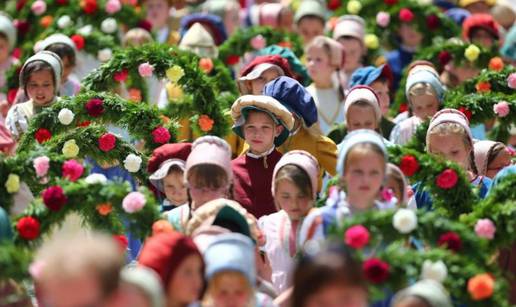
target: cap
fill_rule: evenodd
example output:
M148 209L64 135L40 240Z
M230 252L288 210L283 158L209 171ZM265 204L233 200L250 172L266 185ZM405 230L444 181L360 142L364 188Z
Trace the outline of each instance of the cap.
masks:
M309 153L305 151L301 150L292 150L283 155L276 165L273 172L272 183L272 195L275 196L275 186L274 182L277 174L283 166L290 165L290 164L298 166L306 172L310 179L312 189L313 199L315 199L317 194L318 188L318 183L320 172L319 164L316 158Z
M365 21L361 17L354 15L344 15L338 19L333 33L333 38L337 41L340 37L347 36L354 37L364 43L365 31Z
M367 103L372 107L375 113L375 117L378 122L380 122L382 115L379 104L379 100L376 94L373 89L368 86L364 85L359 85L352 88L348 93L345 99L344 104L344 113L346 116L349 109L352 105L358 102L363 101Z
M473 146L473 140L467 117L461 112L455 109L451 109L447 108L448 109L443 109L436 113L432 118L428 127L426 137L428 145L428 139L432 130L436 127L441 124L448 123L454 123L462 126L467 134L468 139L470 144Z
M66 45L70 47L75 51L77 51L75 43L71 40L71 38L66 35L60 33L56 33L49 36L42 41L34 45L34 51L37 52L42 51L40 50L45 50L51 45L59 43Z
M343 176L345 169L345 162L348 153L351 148L358 144L371 143L379 147L383 153L386 162L388 158L386 148L381 135L372 130L366 129L358 129L360 130L355 130L347 134L339 147L339 150L337 164L337 172L339 176Z
M318 0L302 0L294 16L294 22L297 24L303 17L310 16L314 16L318 17L324 21L326 20L327 10L325 4Z
M191 152L186 161L186 167L184 175L186 181L188 177L188 173L191 168L197 165L206 164L210 164L219 166L225 171L228 178L228 182L232 181L233 174L231 164L231 149L226 141L216 136L202 136L194 141Z
M488 166L488 157L490 156L491 152L495 146L500 144L503 145L503 143L487 140L482 140L474 143L474 154L475 164L479 175L485 176L487 172Z
M368 66L359 68L355 70L351 76L350 87L353 87L359 85L365 85L369 86L375 81L382 76L387 79L390 87L392 86L393 82L393 73L388 64L385 64L378 67L372 66Z
M63 70L63 64L59 56L53 52L44 50L39 52L27 59L21 69L20 74L20 86L24 89L26 85L23 82L24 71L28 64L33 62L40 61L47 63L52 69L54 77L55 83L54 94L58 95L57 94L60 88L62 72Z

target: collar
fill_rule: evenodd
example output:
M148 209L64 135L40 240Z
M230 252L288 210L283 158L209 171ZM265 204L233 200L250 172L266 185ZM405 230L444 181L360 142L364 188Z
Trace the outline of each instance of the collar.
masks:
M259 159L263 157L265 157L269 155L275 150L275 146L273 145L271 149L261 154L254 154L250 152L250 150L247 151L246 155L250 157L255 159Z

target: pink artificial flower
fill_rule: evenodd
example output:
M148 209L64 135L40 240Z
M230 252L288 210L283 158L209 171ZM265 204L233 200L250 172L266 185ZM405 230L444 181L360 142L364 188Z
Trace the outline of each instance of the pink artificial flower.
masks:
M391 202L391 201L394 196L394 192L390 188L384 187L381 192L381 196L384 201L387 202Z
M119 0L108 0L108 1L106 4L106 5L105 9L107 13L112 15L113 14L121 10L121 4Z
M516 156L516 150L515 150L511 147L507 146L506 149L507 153L512 157Z
M152 76L153 75L154 67L150 64L147 62L140 64L138 68L138 71L141 77L147 78Z
M475 227L475 233L478 235L476 236L490 240L492 240L493 239L496 231L496 227L493 222L489 219L479 219L476 224Z
M165 127L160 126L156 128L152 131L153 142L160 144L164 144L168 142L170 140L171 136L169 132Z
M361 225L356 225L347 229L345 233L345 243L350 246L356 249L360 249L367 245L369 241L370 236L369 232L366 227L365 227Z
M500 117L504 117L508 115L510 111L510 107L507 101L501 101L493 106L493 110L496 115Z
M38 16L42 15L46 10L47 8L46 2L42 0L37 0L32 4L31 9L34 14Z
M266 44L266 39L261 35L256 35L258 36L253 37L250 42L253 49L258 50L265 48Z
M84 169L83 165L78 162L77 161L72 159L67 161L63 163L62 168L62 176L73 182L77 181L82 175L84 171Z
M376 15L376 21L378 25L384 28L388 26L390 22L390 14L386 12L382 11Z
M130 192L123 200L123 201L122 205L124 210L128 213L133 213L141 210L144 206L146 202L145 196L142 193L138 192Z
M508 81L508 86L512 89L516 89L516 73L512 73L508 76L507 83Z
M33 166L36 172L37 177L43 177L47 175L49 169L49 165L50 159L46 156L42 156L35 158L33 161Z

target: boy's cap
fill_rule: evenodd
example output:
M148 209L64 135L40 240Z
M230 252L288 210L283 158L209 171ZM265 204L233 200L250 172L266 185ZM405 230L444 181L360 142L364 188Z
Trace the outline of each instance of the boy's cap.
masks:
M390 88L393 83L393 73L388 64L385 64L378 67L372 66L368 66L359 68L355 70L351 76L350 87L353 87L359 85L365 85L369 86L380 77L382 76L386 78Z

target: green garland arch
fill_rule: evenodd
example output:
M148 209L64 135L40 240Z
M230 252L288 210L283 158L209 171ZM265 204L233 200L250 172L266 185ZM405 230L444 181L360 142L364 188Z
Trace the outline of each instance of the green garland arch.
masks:
M170 103L167 108L167 114L176 119L189 118L193 130L198 132L202 135L209 134L224 137L229 131L230 122L226 113L231 104L227 104L229 100L235 100L233 94L221 95L218 91L222 86L217 86L217 80L206 75L199 66L199 58L191 53L163 45L151 44L143 47L120 50L113 55L112 59L93 72L84 79L82 85L84 91L104 91L115 88L117 82L114 78L115 74L125 71L137 78L139 64L148 63L154 67L154 75L161 79L167 77L167 71L174 70L173 77L175 83L181 87L183 91L192 97L184 97ZM202 126L200 119L205 117L213 123L208 128ZM227 76L218 80L230 80Z

